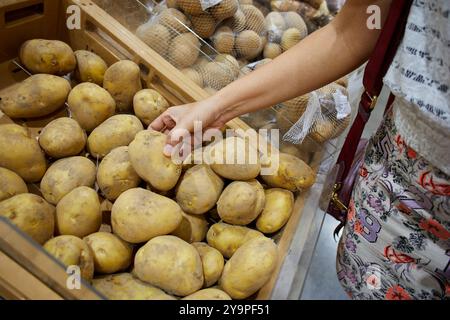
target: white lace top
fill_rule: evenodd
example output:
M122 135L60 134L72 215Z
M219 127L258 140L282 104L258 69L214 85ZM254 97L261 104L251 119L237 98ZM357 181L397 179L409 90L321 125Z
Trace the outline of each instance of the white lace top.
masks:
M450 176L450 27L450 0L415 0L412 5L404 36L393 62L385 77L384 81L397 98L394 104L395 122L400 134L408 145L445 173Z

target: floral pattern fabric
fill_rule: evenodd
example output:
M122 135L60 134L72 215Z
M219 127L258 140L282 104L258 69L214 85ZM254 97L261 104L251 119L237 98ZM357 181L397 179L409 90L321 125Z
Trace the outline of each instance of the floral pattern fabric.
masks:
M450 178L433 166L423 157L407 145L394 125L392 109L386 116L384 122L369 143L365 156L353 193L348 212L348 219L339 244L337 260L338 278L349 296L354 299L377 299L398 300L421 299L449 299L450 292Z

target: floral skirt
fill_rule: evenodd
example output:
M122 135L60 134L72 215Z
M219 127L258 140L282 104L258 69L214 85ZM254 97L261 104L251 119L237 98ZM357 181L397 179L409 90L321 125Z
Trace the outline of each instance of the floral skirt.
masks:
M351 299L449 299L450 292L450 178L405 144L395 127L391 110L386 116L378 131L369 143L353 194L348 213L348 220L339 244L337 259L338 278Z

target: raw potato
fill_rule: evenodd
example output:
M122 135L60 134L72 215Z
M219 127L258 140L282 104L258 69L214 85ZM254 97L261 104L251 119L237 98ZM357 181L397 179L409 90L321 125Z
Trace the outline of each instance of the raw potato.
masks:
M28 189L24 181L19 175L12 171L8 169L0 167L0 201L8 199L14 196L19 194L28 193Z
M244 299L249 297L259 290L270 278L276 266L278 257L278 250L276 245L271 239L263 237L254 239L242 245L225 265L223 273L219 283L222 289L234 299Z
M264 235L260 232L246 227L230 225L225 223L220 222L213 225L209 230L207 234L207 240L208 244L219 251L226 258L231 258L237 249L245 243L254 238L259 237L264 237Z
M41 147L49 156L57 159L77 155L83 151L87 140L86 134L77 121L67 117L62 117L52 121L42 129L39 139L39 143Z
M293 193L284 189L275 188L271 189L265 190L265 205L263 210L260 216L258 217L256 225L257 229L262 232L267 234L274 233L280 230L287 222L291 216L294 205L294 197Z
M124 146L112 150L101 162L98 167L97 176L97 183L104 196L109 200L113 201L119 197L124 191L138 187L141 180L140 178L132 166L129 158L128 147Z
M192 68L186 68L180 71L191 80L198 85L198 86L203 87L203 79L199 72Z
M289 12L285 12L284 15L284 19L286 23L287 28L295 28L299 30L301 35L301 39L305 38L308 34L307 27L303 19L298 13L291 11Z
M99 126L93 130L88 138L87 143L88 149L91 155L95 158L103 158L112 150L121 146L128 146L134 139L137 133L145 129L144 128L140 120L134 115L130 115L120 114L121 115L116 115L109 118Z
M230 296L222 290L214 288L207 288L209 289L204 289L185 297L181 300L232 300Z
M119 273L121 274L108 275L93 279L93 287L110 300L176 300L175 298L167 294L162 290L144 282L138 279L130 273Z
M282 49L279 44L273 43L267 43L265 47L264 48L264 58L267 58L274 59L282 53Z
M77 66L75 70L75 78L80 82L91 82L101 86L103 85L104 75L108 67L105 61L100 57L94 53L86 50L79 50L75 51L75 55L77 62Z
M117 110L123 112L131 111L133 106L133 97L138 91L142 90L141 75L139 66L131 60L123 60L114 64L107 69L104 76L103 86L111 95L115 101Z
M241 32L245 30L246 22L246 18L243 12L239 9L238 9L234 15L230 18L225 21L224 24L230 27L233 31L233 32L237 33Z
M181 34L174 38L169 48L169 61L174 64L174 66L181 69L189 67L193 65L197 59L199 55L200 43L196 36L190 33Z
M144 89L135 94L133 101L134 111L136 115L145 125L149 125L160 115L169 108L169 104L166 100L160 93L155 90L151 89Z
M228 27L225 26L218 29L212 38L214 47L219 53L224 53L228 54L232 53L234 47L235 39L233 31Z
M45 74L37 74L29 77L23 81L0 91L0 108L5 114L11 118L34 118L48 115L63 107L71 89L70 82L61 77Z
M279 163L278 170L273 175L262 175L262 178L269 186L277 188L283 188L293 192L311 187L315 182L315 173L305 162L298 158L289 154L283 153L279 153Z
M195 215L191 215L184 213L182 213L183 218L178 226L171 234L180 238L189 243L198 242L202 241L205 239L208 228L208 222L204 216Z
M192 244L196 249L201 257L203 269L204 281L204 287L207 288L213 286L219 280L223 270L224 266L224 259L221 253L217 250L205 243L201 242L197 242Z
M231 17L233 17L236 12L237 12L239 5L237 0L222 0L217 5L213 6L210 10L215 20L219 22Z
M95 190L83 186L75 189L70 192L60 200L56 207L56 229L60 235L72 235L81 238L93 233L99 231L102 221L102 213L98 196Z
M302 40L302 36L300 31L298 29L294 28L290 28L285 31L282 36L281 42L281 46L284 51L286 51L294 46Z
M199 68L200 73L204 81L205 86L212 88L216 90L219 90L231 83L234 79L234 76L229 67L228 64L223 63L219 62L210 62L203 67Z
M164 26L160 24L155 24L152 22L147 22L139 27L136 31L136 35L151 48L164 57L166 55L168 50L171 38L170 31Z
M24 193L0 202L0 216L7 218L12 223L40 244L43 244L53 236L55 222L54 221L55 208L44 200L44 199L34 194Z
M235 48L241 57L248 58L255 56L259 53L262 46L262 42L260 36L255 32L251 30L245 30L237 35L235 43Z
M145 242L155 237L168 234L174 231L180 225L182 218L182 213L181 209L175 201L147 190L140 188L137 188L128 190L121 194L115 202L112 208L111 217L113 232L126 241L132 243L140 243Z
M193 30L199 37L203 38L207 38L211 37L214 33L216 25L216 22L213 16L208 13L203 13L202 15L196 16L191 17L191 21L193 26Z
M247 139L245 140L239 137L229 137L213 146L210 150L210 159L211 167L216 173L225 178L232 180L238 180L242 181L254 179L258 176L261 170L261 165L259 159L257 150L252 147Z
M261 11L259 9L252 5L241 5L241 9L245 16L246 20L246 30L250 30L255 32L259 35L263 34L265 30L265 18Z
M82 186L92 187L94 185L96 173L96 168L93 162L87 158L76 156L78 157L72 157L59 160L52 164L45 174L40 184L40 189L45 199L52 204L57 204L63 197L76 188Z
M74 70L77 62L73 51L66 43L56 40L35 39L27 41L21 46L19 56L20 54L20 60L29 71L34 74L41 74L66 75Z
M232 55L226 54L220 54L216 56L214 60L217 62L222 63L226 66L227 66L230 72L236 77L239 75L240 69L239 63Z
M190 22L184 14L178 10L173 8L168 8L161 12L158 22L166 27L173 34L185 33L190 31L186 27L190 27Z
M182 168L181 164L175 164L171 159L166 157L163 153L163 149L166 143L167 135L151 130L144 130L137 134L134 141L129 146L129 153L131 162L138 175L147 182L154 188L160 191L168 191L175 187L180 177Z
M158 287L171 294L179 296L187 296L201 289L204 281L203 277L201 257L193 246L174 236L161 236L152 239L137 251L135 258L135 272L139 279Z
M81 239L77 237L69 235L62 235L49 240L44 244L43 248L66 266L78 266L80 269L82 278L89 281L93 278L94 270L94 261L92 252L86 243Z
M260 183L256 180L251 180L249 181L237 181L233 182L224 190L217 203L218 214L223 221L235 225L247 225L256 219L264 208L265 200L264 190Z
M14 124L4 124L0 126L0 166L8 169L14 172L27 182L30 183L39 181L45 173L47 166L46 160L44 154L40 148L38 142L31 136L29 131L24 127Z
M97 232L85 237L84 240L93 252L95 271L99 273L110 274L118 272L128 268L132 261L132 246L113 234L105 232Z
M177 0L177 4L181 10L187 14L197 16L203 13L204 13L201 4L199 0Z
M109 93L101 87L93 83L83 83L76 86L70 93L68 99L68 103L72 116L80 125L84 129L89 132L95 129L99 125L114 114L116 109L116 103Z
M221 178L207 165L197 165L187 170L187 171L182 178L176 192L176 199L178 203L185 212L191 214L204 214L214 207L223 189L224 184Z

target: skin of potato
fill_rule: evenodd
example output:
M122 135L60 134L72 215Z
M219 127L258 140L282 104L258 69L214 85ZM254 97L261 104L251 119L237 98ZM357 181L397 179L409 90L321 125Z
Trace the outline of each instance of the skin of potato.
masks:
M29 77L23 81L5 89L0 92L0 108L5 114L11 118L34 118L48 115L63 107L71 89L70 83L64 78L47 74L37 74Z
M265 190L265 199L266 199L264 208L261 214L258 218L256 224L257 229L262 232L268 234L273 233L278 231L286 224L290 217L292 213L294 205L294 197L293 193L287 190L278 188L271 189Z
M100 57L94 53L86 50L79 50L74 52L76 58L77 64L74 74L77 81L82 82L91 82L101 86L103 85L104 75L108 67L105 61Z
M69 235L62 235L49 240L43 246L45 250L46 250L57 259L67 266L71 266L76 265L80 267L81 275L83 278L89 281L93 278L94 270L94 261L92 252L86 243L81 239L77 237Z
M121 274L108 275L93 279L93 287L109 299L112 300L175 300L177 299L167 294L162 290L144 282L129 273L119 273Z
M167 137L165 134L151 130L144 130L137 134L133 142L130 143L129 148L129 154L132 165L140 177L150 184L152 188L162 191L169 191L175 187L180 177L182 170L182 165L174 163L171 159L166 157L163 153L163 149L166 143Z
M135 137L138 132L144 130L142 123L136 116L121 114L119 115L115 115L109 118L92 131L88 138L87 145L89 151L94 158L104 158L112 149L122 146L128 146Z
M160 93L155 90L151 89L143 89L136 94L133 99L133 105L134 111L136 115L144 124L148 126L160 115L169 108L169 104L166 100Z
M99 187L103 194L107 199L112 201L117 199L121 194L127 190L138 187L141 180L140 178L132 166L130 161L127 146L124 146L113 149L101 162L98 167L97 176L97 182Z
M93 130L108 118L114 115L116 108L115 102L111 95L103 88L93 83L82 83L73 88L68 97L68 103L72 116L80 125L84 129L89 132Z
M221 288L234 299L245 299L257 292L270 278L276 266L278 258L278 250L276 244L269 238L263 237L251 240L240 247L225 265L221 278L219 282Z
M96 168L94 163L90 160L86 158L77 156L78 157L73 157L61 159L52 164L43 177L40 184L40 189L45 199L52 204L56 204L66 195L75 188L82 186L92 187L94 185L96 174Z
M176 199L178 203L185 212L191 214L202 214L206 213L214 207L219 198L224 186L223 180L207 165L196 165L186 171L178 186L176 194Z
M99 230L102 222L102 213L98 196L94 189L83 186L74 189L60 200L56 207L56 227L60 235L71 235L82 238Z
M270 186L276 188L283 188L293 192L311 187L315 182L315 173L307 164L297 157L284 153L279 153L279 166L277 172L272 175L261 175L262 179Z
M226 258L231 258L237 249L250 240L254 238L261 237L265 237L262 233L256 230L241 226L236 226L220 222L215 224L208 230L207 237L207 241L210 246L216 249Z
M19 194L28 193L28 189L25 183L21 177L14 172L8 169L0 167L0 201L8 199L14 196Z
M195 215L191 215L182 212L183 217L181 221L178 226L171 234L180 238L189 243L197 242L201 241L205 239L208 228L208 222L204 216Z
M0 166L8 169L16 173L26 182L31 183L39 181L45 174L47 167L47 163L43 152L39 146L38 142L32 137L27 129L15 124L4 124L0 126L0 151Z
M130 265L132 261L132 246L113 234L105 232L97 232L88 236L83 239L93 252L95 272L106 274L112 274L127 269Z
M85 148L87 137L84 131L76 121L70 118L65 117L52 120L41 132L39 139L39 143L41 147L49 156L57 159L67 157L78 155Z
M219 289L213 288L207 288L209 289L204 289L183 298L182 300L232 300L230 296L225 292Z
M249 181L236 181L232 183L224 190L217 203L217 207L218 213L222 220L225 222L236 225L247 225L257 218L264 208L265 198L264 190L260 183L256 180L251 180Z
M155 237L168 234L174 231L179 225L182 219L182 212L180 207L175 201L147 190L140 188L135 188L126 191L119 196L112 207L111 216L111 222L114 233L126 241L132 243L141 243L149 240Z
M211 168L219 175L227 179L243 181L254 179L258 176L261 170L261 166L256 152L254 153L255 157L249 155L249 151L253 152L249 144L239 137L231 137L223 140L211 148ZM233 159L233 163L227 164L226 165L227 159ZM238 158L242 156L243 164L239 164Z
M192 244L196 249L200 255L202 261L204 280L204 287L207 288L213 286L220 279L224 266L224 259L221 253L217 250L205 243L201 242L197 242Z
M136 93L142 89L142 85L140 75L140 67L135 63L128 60L123 60L114 64L107 69L104 75L103 87L109 92L116 102L117 110L122 112L125 111L131 111L133 107L133 98Z
M6 217L9 220L20 229L40 244L43 244L53 236L55 220L54 218L55 208L44 200L44 199L34 194L24 193L0 202L0 216Z
M170 294L178 296L187 296L197 291L202 288L204 282L202 268L202 264L200 256L195 248L186 242L174 236L161 236L152 239L137 251L135 258L135 273L139 279L162 289Z
M35 39L24 42L20 49L20 60L29 71L34 74L38 73L47 74L60 75L60 76L68 74L74 70L77 62L73 51L66 43L56 40Z

